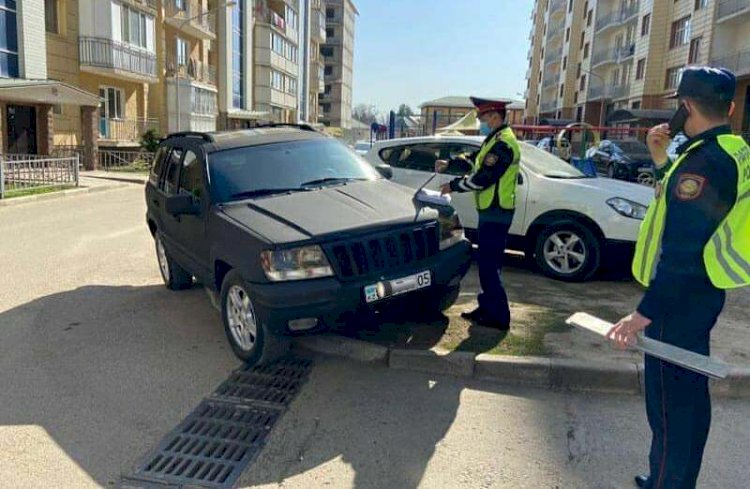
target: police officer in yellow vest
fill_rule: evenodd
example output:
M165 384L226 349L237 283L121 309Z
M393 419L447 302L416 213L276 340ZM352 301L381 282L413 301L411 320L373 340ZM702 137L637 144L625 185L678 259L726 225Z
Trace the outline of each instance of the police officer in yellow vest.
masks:
M669 124L653 127L646 138L656 166L668 168L656 191L656 195L641 226L633 266L633 273L637 281L648 288L636 311L616 324L609 336L621 347L634 343L637 332L645 329L645 335L708 356L710 333L724 305L726 290L750 284L750 148L741 137L730 134L729 118L734 110L735 77L729 70L704 67L689 67L684 70L677 92L679 112ZM651 488L695 488L710 425L711 408L707 377L646 355L645 362L646 409L652 435L648 475L635 477L636 486ZM675 134L681 127L690 139L679 147L677 160L670 162L666 153L670 131Z
M482 291L478 298L479 306L475 310L461 315L478 325L507 331L510 326L510 313L507 296L500 277L508 231L514 214L516 185L520 155L519 145L512 130L505 122L507 101L482 99L471 97L472 102L475 106L481 122L480 132L486 136L479 151L469 157L475 169L471 174L454 180L442 187L443 194L454 192L474 192L479 216L478 235L479 255L478 262L480 283ZM451 163L441 160L436 163L436 171L443 171Z

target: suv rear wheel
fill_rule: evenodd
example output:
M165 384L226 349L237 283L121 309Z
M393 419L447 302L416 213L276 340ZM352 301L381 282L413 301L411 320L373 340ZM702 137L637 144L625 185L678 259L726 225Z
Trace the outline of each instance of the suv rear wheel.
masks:
M535 255L537 264L544 274L556 279L567 281L584 281L591 277L599 268L601 248L599 241L593 233L585 226L573 221L561 221L547 226L537 235L535 247Z
M223 281L221 291L221 310L225 333L235 355L240 359L250 365L266 363L279 357L287 351L289 342L286 338L282 338L269 332L268 325L263 313L255 306L247 287L237 271L230 271Z
M161 233L157 231L154 237L155 241L155 246L159 268L166 287L172 290L180 290L188 288L192 285L192 275L174 261L169 255L164 245Z

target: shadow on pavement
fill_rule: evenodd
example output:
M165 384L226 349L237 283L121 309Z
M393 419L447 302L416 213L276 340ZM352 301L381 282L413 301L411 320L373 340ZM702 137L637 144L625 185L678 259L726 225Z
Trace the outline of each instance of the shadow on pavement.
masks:
M88 286L40 298L0 314L0 428L3 457L21 485L47 486L53 480L65 488L79 485L82 470L99 485L111 484L223 379L238 363L228 347L220 321L207 302L204 292L199 288L177 293L156 285L140 287ZM77 473L75 480L66 480Z

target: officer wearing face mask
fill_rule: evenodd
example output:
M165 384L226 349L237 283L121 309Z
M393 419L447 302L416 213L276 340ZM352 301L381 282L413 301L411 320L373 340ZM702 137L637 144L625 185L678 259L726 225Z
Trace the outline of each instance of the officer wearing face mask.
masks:
M728 120L734 110L735 77L729 70L707 67L691 67L684 70L676 95L679 109L669 124L650 129L647 140L653 160L664 173L641 227L633 263L634 278L648 288L636 311L616 324L609 335L621 348L636 341L636 332L645 330L645 336L705 355L709 355L710 333L724 305L725 290L750 285L750 148L740 136L732 135ZM652 434L648 475L635 477L636 486L651 488L695 488L711 421L711 407L707 377L656 358L645 356L645 395L647 415ZM671 162L666 151L671 138L682 130L689 139L677 148L677 158Z
M444 195L453 192L471 192L475 193L477 210L479 215L478 236L479 254L478 263L480 283L482 291L478 298L479 306L475 310L463 313L462 317L478 325L507 331L510 326L510 313L507 296L500 277L508 231L514 215L516 183L520 158L519 145L512 130L505 122L507 101L482 99L471 97L481 123L480 133L486 136L479 150L467 158L473 165L473 172L466 176L458 178L444 185L441 190ZM440 160L436 163L436 172L445 171L451 162Z

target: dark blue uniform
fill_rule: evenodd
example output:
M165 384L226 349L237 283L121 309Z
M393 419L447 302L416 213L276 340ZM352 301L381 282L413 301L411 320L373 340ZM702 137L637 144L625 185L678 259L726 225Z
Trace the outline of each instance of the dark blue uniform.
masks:
M507 329L510 323L510 313L507 295L503 286L500 273L502 268L508 232L515 211L502 209L496 195L495 200L490 208L479 211L478 238L479 253L478 262L480 283L482 291L478 297L479 307L489 321ZM499 182L504 173L512 163L514 158L511 148L504 142L498 141L487 154L496 156L497 160L493 165L483 165L480 170L469 177L455 179L450 183L451 191L458 192L481 191ZM487 142L508 125L503 125L489 134L485 140ZM471 161L476 157L476 153L470 156Z
M738 176L735 163L718 145L715 136L731 133L729 126L722 126L696 136L678 148L679 155L697 140L704 140L703 144L689 153L670 179L669 187L657 190L667 192L667 211L660 258L655 275L637 310L653 322L645 331L646 336L705 355L709 354L710 333L724 305L725 293L712 285L707 275L703 260L704 247L735 202ZM650 475L647 488L695 488L710 425L711 409L707 377L646 355L645 360L645 380L647 416L653 435L649 459Z

